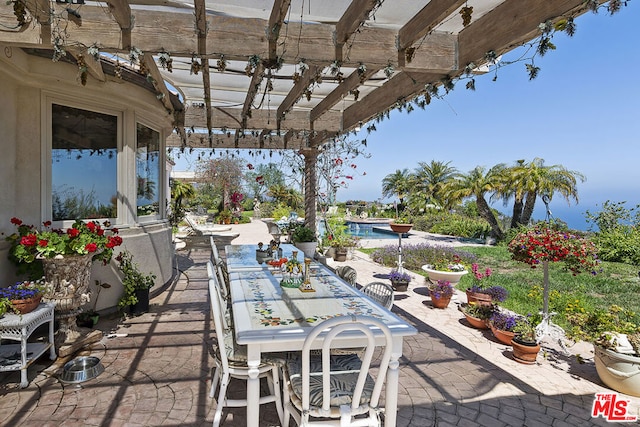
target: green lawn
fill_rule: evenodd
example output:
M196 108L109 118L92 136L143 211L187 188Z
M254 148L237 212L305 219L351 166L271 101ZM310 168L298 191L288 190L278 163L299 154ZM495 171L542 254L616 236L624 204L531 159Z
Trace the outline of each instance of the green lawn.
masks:
M550 264L549 273L551 294L550 303L550 310L558 313L554 321L565 328L566 324L564 313L568 310L581 310L590 311L597 307L605 308L613 304L635 312L636 323L640 323L640 279L638 275L639 267L620 263L602 262L602 271L595 276L588 273L583 273L575 276L570 272L563 271L560 266ZM458 249L475 254L480 269L490 268L493 273L486 283L490 285L501 285L509 291L509 298L500 305L521 314L537 313L542 307L543 267L532 269L529 265L511 260L510 254L504 246L490 247L465 246ZM472 284L472 274L466 274L456 288L463 290ZM361 250L366 253L371 253L374 249ZM426 275L423 271L414 271L419 274Z

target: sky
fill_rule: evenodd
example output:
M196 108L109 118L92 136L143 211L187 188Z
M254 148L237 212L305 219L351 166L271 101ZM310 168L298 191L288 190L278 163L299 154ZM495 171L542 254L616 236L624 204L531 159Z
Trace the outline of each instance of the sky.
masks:
M576 19L576 33L572 38L558 32L553 39L556 49L534 60L540 71L536 79L530 81L524 63L516 63L500 68L494 82L494 73L476 77L476 91L467 90L463 81L441 99L434 99L425 110L415 109L412 113L393 111L390 118L375 124L377 130L367 134L365 125L356 138L366 138L370 159L357 159L360 174L337 194L338 201L382 199L381 183L385 176L405 168L413 171L420 162L442 161L464 173L478 166L490 167L498 163L515 164L516 160L542 158L545 165L559 165L585 175L586 181L578 184L579 203L572 200L570 205L557 193L550 204L552 216L567 222L571 228L587 230L584 211L598 212L605 201L624 202L628 209L640 204L640 143L640 85L637 74L640 69L640 30L636 24L640 13L640 1L634 0L613 16L602 10L597 15L589 12ZM175 170L193 170L193 161L183 157L177 160ZM545 211L543 203L538 199L533 219L545 219ZM512 208L496 201L492 206L508 214ZM513 60L517 54L504 55L503 60Z

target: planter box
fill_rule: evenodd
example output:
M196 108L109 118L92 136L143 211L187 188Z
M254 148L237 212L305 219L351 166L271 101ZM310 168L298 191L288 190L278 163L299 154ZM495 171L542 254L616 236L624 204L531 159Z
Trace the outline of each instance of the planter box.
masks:
M629 355L618 353L594 344L595 358L594 356L596 370L602 382L613 390L633 396L640 396L640 357L636 357Z

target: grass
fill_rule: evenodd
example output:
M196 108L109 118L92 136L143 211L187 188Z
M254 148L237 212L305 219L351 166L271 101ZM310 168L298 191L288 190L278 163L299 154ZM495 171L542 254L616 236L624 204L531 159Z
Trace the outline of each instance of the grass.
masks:
M595 276L588 273L583 273L575 276L570 272L563 271L560 265L549 264L550 295L549 310L557 313L553 321L563 327L567 326L565 315L568 311L591 311L597 308L608 308L613 303L636 313L635 318L636 323L640 324L640 280L637 266L619 263L602 262L602 271ZM465 246L458 248L476 255L478 265L482 271L488 267L494 273L486 281L487 285L501 285L509 291L509 298L499 305L521 314L536 313L543 308L543 267L532 269L529 265L511 260L511 255L504 246ZM462 291L472 284L473 279L471 274L464 275L456 288ZM364 253L371 254L375 249L359 249ZM414 272L426 276L422 270Z

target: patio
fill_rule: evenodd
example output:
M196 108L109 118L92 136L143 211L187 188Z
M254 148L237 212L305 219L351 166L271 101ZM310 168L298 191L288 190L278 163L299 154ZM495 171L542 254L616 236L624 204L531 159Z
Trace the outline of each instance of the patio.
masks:
M126 320L102 319L98 325L105 333L103 340L81 354L99 356L106 370L96 379L76 385L63 386L56 378L64 361L60 359L52 366L45 356L29 369L29 387L19 389L19 373L0 375L0 417L2 425L41 426L137 426L197 426L211 424L215 405L208 395L213 365L212 346L214 338L207 299L206 260L211 256L207 248L194 248L177 252L178 278L152 299L150 313ZM593 366L589 346L577 346L571 351L582 354L586 363L578 364L575 357L563 357L554 345L546 342L535 366L525 366L513 361L509 348L492 339L490 333L468 328L453 303L446 310L435 310L425 301L426 288L414 282L407 293L397 293L393 311L415 326L420 334L405 339L404 355L401 360L398 426L451 425L526 425L530 426L611 425L601 418L592 419L590 413L595 393L611 391L601 386ZM360 284L380 279L388 270L369 261L360 255L347 263L357 270ZM231 226L240 235L233 243L254 243L269 237L264 222ZM225 410L227 426L245 426L244 408ZM262 412L261 427L279 425L274 405L265 405ZM640 412L640 398L625 397L630 400L631 415ZM413 233L409 240L428 240L429 236ZM245 393L232 383L232 393Z

